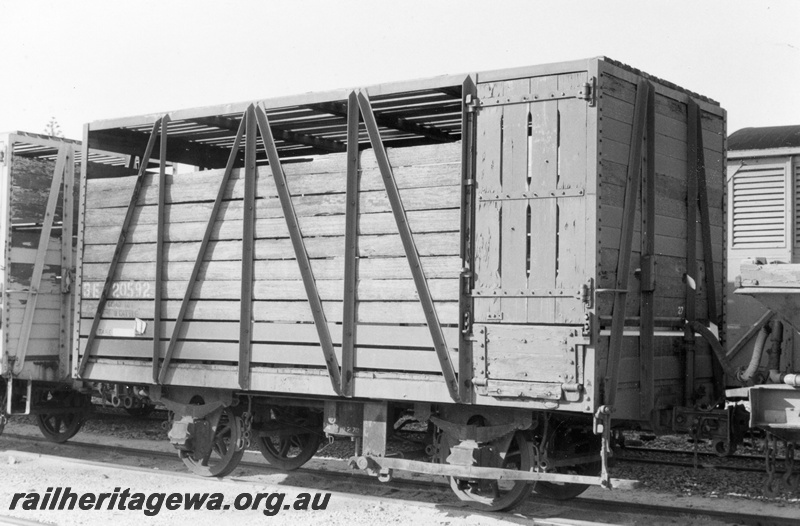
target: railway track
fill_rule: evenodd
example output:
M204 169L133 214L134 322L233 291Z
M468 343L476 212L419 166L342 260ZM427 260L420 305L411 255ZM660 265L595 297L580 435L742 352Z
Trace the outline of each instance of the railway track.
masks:
M346 461L330 458L330 467L303 467L291 473L291 484L301 483L310 490L329 491L341 487L343 482L348 483L349 492L381 498L385 497L436 505L462 509L468 505L458 502L452 495L447 482L442 479L404 476L394 478L389 482L377 484L375 479L360 472L349 470ZM716 509L704 509L650 504L620 497L625 493L619 492L615 494L602 493L602 497L584 496L569 501L568 508L582 510L590 514L602 511L606 513L621 513L634 519L640 515L675 518L690 514L694 519L702 517L725 524L764 525L797 525L797 519L763 514L744 514ZM173 464L178 471L177 475L195 478L197 476L181 472L182 464L174 452L79 441L71 441L58 446L64 449L55 455L71 458L70 452L81 450L104 455L163 460ZM523 503L514 513L532 517L541 512L541 506L564 506L564 503L537 496ZM43 438L11 433L0 436L0 445L7 449L25 444L52 444ZM238 470L256 470L260 474L286 474L262 462L246 458L239 465ZM236 482L242 475L234 475L226 479ZM565 524L544 521L534 524ZM79 459L72 459L71 462L86 462ZM118 464L103 463L119 468Z

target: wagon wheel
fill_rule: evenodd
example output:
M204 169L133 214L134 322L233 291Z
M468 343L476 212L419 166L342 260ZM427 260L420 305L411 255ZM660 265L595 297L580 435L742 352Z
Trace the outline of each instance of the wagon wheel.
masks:
M289 435L279 430L263 433L256 439L256 443L264 458L272 465L283 470L288 471L297 469L310 460L317 451L321 440L321 434L310 429L307 433L301 433ZM313 428L319 425L309 421L309 417L301 417L294 425Z
M241 422L227 406L220 416L213 439L213 445L210 452L202 458L195 458L192 451L179 451L179 456L186 466L195 474L208 477L222 477L228 475L236 468L244 453L244 448L237 447L242 438Z
M80 411L74 412L62 412L50 413L42 412L37 415L37 424L44 437L51 442L62 443L68 440L78 433L84 421L84 413ZM56 391L44 391L40 394L39 403L55 406L54 408L67 407L71 406L72 398L76 394L72 392Z
M460 500L468 502L484 511L498 511L507 510L519 504L530 495L531 481L513 481L477 479L473 480L450 477L450 487ZM500 468L528 471L532 468L532 457L527 439L523 433L517 431L510 443Z
M282 437L274 435L260 436L257 441L259 449L266 460L272 465L286 471L294 470L300 467L313 457L320 445L320 436L315 433L309 433Z

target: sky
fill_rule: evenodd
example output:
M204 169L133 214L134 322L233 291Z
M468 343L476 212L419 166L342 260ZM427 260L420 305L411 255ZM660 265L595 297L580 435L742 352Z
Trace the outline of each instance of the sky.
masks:
M0 132L17 130L41 133L54 117L66 137L80 139L84 122L341 88L352 88L387 82L607 56L716 100L728 111L728 133L744 127L800 124L800 0L536 0L450 1L312 0L308 1L230 0L140 0L112 1L0 0Z

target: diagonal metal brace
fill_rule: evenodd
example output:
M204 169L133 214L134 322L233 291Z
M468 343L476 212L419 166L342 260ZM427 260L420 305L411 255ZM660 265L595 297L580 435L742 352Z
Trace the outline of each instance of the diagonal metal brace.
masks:
M50 237L54 221L59 192L67 163L73 163L72 155L68 155L66 146L60 147L52 180L36 254L36 257L26 304L17 350L17 360L14 364L12 374L19 374L24 366L30 336L38 298L38 291L41 285L47 252L50 242Z
M270 169L274 178L277 191L309 302L332 386L337 395L342 395L341 386L341 375L338 360L335 354L333 344L328 325L314 277L296 214L266 113L261 106L256 106L255 112L259 130L268 156Z
M643 137L646 128L649 98L654 96L654 86L647 80L640 80L637 89L627 173L627 183L625 193L619 253L616 271L616 287L612 316L612 322L605 381L605 405L613 407L617 390L625 314L627 291L636 208L636 204L640 185L643 154Z
M381 138L379 129L367 93L361 90L358 94L358 102L379 167L387 194L403 245L405 253L432 338L434 346L450 396L456 402L460 401L458 382L455 371L421 263L421 262L405 212L389 159Z

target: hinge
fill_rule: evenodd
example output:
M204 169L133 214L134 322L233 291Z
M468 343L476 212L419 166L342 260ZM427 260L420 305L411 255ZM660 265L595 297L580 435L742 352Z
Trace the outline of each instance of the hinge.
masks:
M0 143L0 164L5 164L6 160L6 154L7 156L6 149L6 143L2 142L4 143Z
M581 286L581 290L580 299L585 305L587 309L593 308L593 293L594 291L593 278L588 278L586 282Z
M72 271L67 269L62 270L61 289L62 294L69 294L73 280L73 276Z
M590 77L588 82L584 83L583 88L579 93L579 97L587 101L590 107L594 107L596 103L596 77Z
M464 105L467 111L467 112L471 113L475 112L478 106L478 102L476 98L471 94L467 94L464 99Z

